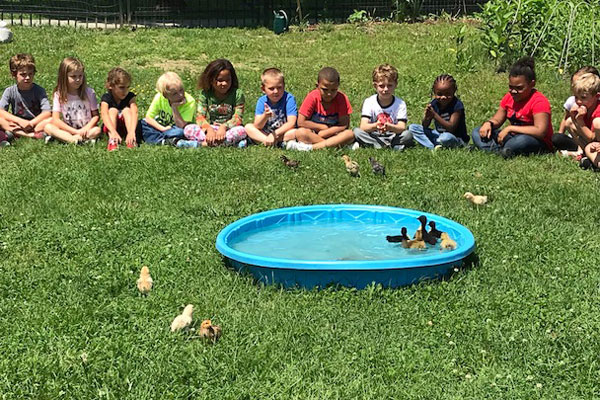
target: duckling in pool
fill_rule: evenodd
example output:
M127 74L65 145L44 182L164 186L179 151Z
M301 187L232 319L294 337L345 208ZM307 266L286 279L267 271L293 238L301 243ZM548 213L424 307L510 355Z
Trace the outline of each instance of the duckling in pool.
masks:
M442 249L452 250L456 248L457 245L455 241L450 238L449 236L446 232L442 232L441 235L441 241L440 245Z

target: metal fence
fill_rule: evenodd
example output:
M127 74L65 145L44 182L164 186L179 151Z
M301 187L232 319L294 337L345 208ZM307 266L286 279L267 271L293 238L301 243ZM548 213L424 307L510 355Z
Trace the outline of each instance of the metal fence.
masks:
M302 22L313 23L325 21L344 22L354 10L366 10L372 18L394 18L401 14L419 15L438 14L442 12L453 14L467 14L479 10L479 5L486 0L382 0L360 1L308 0L268 0L264 1L240 0L51 0L0 0L0 18L17 24L30 25L43 23L66 24L101 24L119 26L124 24L205 27L215 27L238 26L242 27L261 26L271 26L274 10L284 10L292 22Z

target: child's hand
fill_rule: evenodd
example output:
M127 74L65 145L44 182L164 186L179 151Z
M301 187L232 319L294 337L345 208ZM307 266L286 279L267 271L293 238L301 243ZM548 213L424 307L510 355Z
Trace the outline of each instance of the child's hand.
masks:
M85 140L86 139L88 134L87 129L86 127L82 127L75 132L77 132L75 136L79 136L83 139Z
M136 144L136 139L135 134L127 134L126 138L126 142L127 146L135 146ZM119 138L120 140L120 137Z
M274 133L272 133L268 135L267 136L264 143L265 146L270 147L274 146L276 139Z
M428 103L425 108L424 117L424 119L430 120L434 118L434 113L435 113L431 105L431 103Z
M263 115L268 116L270 118L274 115L273 110L265 103L264 107L264 111Z
M591 143L590 144L590 151L593 152L599 152L600 150L600 142L593 142Z
M225 139L227 128L225 124L222 124L221 126L220 124L217 130L215 139L217 143L222 143Z
M586 107L582 105L577 109L577 113L576 118L581 119L583 119L587 113L587 109Z
M119 134L115 133L110 133L109 131L109 139L111 139L117 143L120 144L121 142L121 138Z
M484 139L490 139L492 134L492 130L491 125L490 123L486 121L485 123L480 126L479 133L481 138Z
M506 127L498 134L497 141L499 144L503 144L503 143L505 139L511 132L511 127L510 125Z
M180 101L174 102L169 101L170 105L173 107L178 107L186 103L186 100L184 96Z

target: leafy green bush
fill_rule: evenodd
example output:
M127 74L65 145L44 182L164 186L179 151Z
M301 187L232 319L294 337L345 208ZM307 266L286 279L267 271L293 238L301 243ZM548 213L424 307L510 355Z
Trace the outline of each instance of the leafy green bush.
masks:
M600 27L597 22L600 15L600 0L576 1L552 0L491 0L484 5L479 16L482 20L482 41L488 55L496 61L499 69L504 69L517 58L524 55L532 55L555 66L561 71L570 71L582 65L596 64L596 42L599 38Z

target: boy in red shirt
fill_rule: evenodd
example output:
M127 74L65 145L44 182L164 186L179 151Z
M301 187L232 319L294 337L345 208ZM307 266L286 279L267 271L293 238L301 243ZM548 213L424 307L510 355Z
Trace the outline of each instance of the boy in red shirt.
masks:
M296 132L296 140L289 141L286 146L287 149L308 151L308 150L345 145L354 141L354 133L349 129L350 117L352 108L346 95L338 90L340 81L339 73L333 68L325 67L319 71L318 77L317 88L309 93L304 100L299 110L298 123L299 128Z

